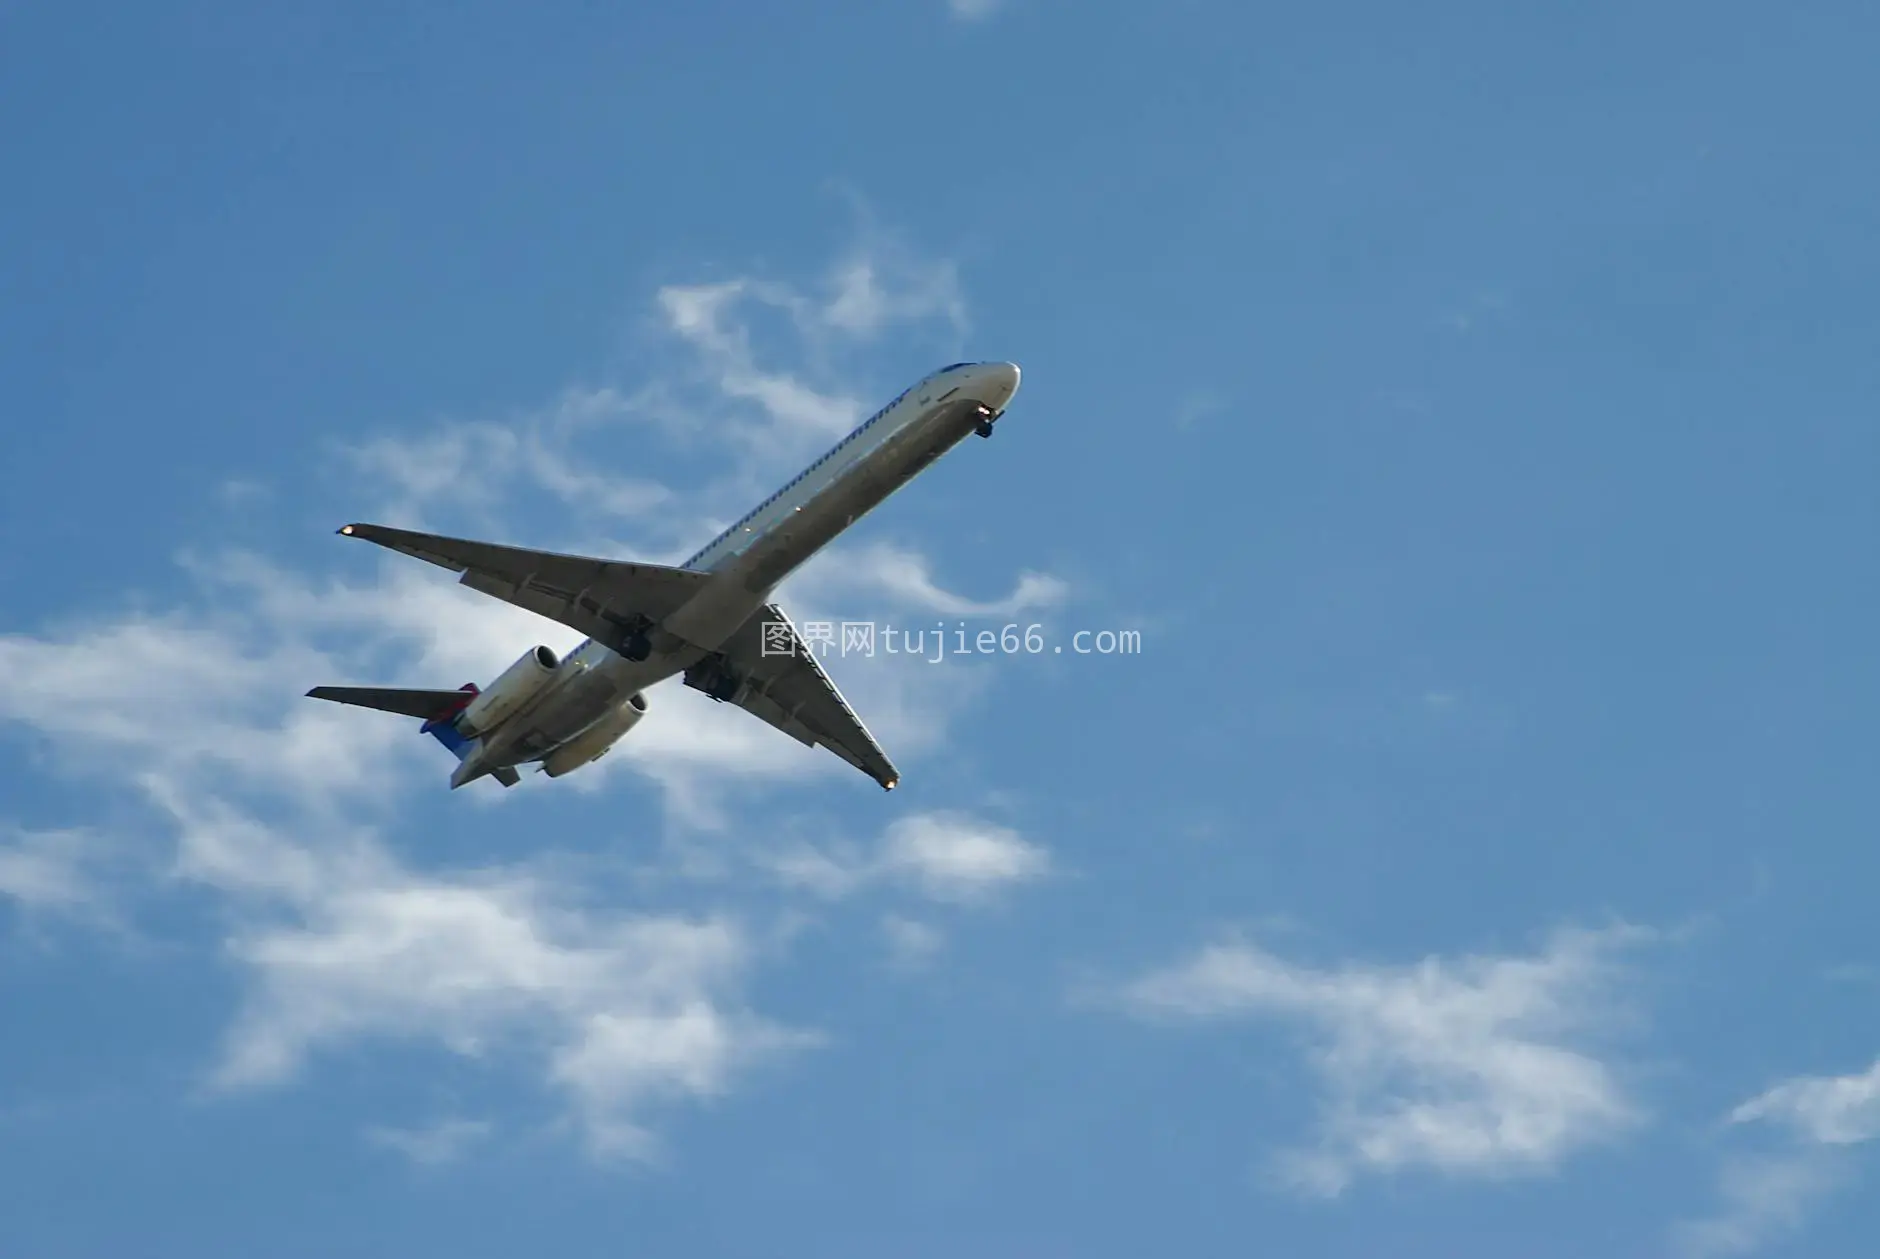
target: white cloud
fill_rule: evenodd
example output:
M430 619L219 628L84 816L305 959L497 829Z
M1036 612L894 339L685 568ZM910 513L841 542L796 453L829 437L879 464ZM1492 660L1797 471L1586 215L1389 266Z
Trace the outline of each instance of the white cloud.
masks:
M775 1026L743 1009L734 991L751 962L750 942L732 919L586 913L570 907L570 895L515 868L476 876L414 873L369 859L344 861L339 869L317 864L311 887L280 904L265 924L244 929L230 942L231 953L252 975L252 993L231 1037L217 1080L228 1088L278 1083L294 1074L312 1053L339 1045L372 1040L437 1042L459 1054L480 1057L513 1054L542 1062L545 1075L563 1090L597 1150L645 1154L650 1139L638 1116L647 1104L669 1098L718 1095L736 1072L776 1049L807 1042L808 1037Z
M830 297L817 313L827 327L868 341L894 324L943 319L956 333L965 331L967 320L965 304L953 264L918 259L878 237L869 247L848 257L835 267L829 279Z
M747 329L736 321L736 307L751 300L795 315L805 304L790 291L740 280L721 284L662 287L657 300L671 331L698 353L706 377L724 399L756 403L767 422L766 428L741 430L747 442L767 454L776 451L776 437L809 436L827 438L845 434L862 416L862 402L853 396L819 391L790 373L759 368Z
M472 1146L486 1139L493 1129L488 1122L460 1119L443 1119L427 1126L411 1128L376 1127L366 1130L366 1138L373 1143L398 1152L417 1164L434 1166L456 1161Z
M824 604L857 595L885 597L893 608L953 616L1009 616L1062 603L1070 590L1062 580L1044 573L1022 572L1010 594L995 600L975 601L942 588L932 579L930 562L921 554L883 542L860 547L832 549L828 562L807 567L793 587L807 588L811 597ZM876 608L849 608L844 619L886 621Z
M177 837L174 875L225 896L240 925L227 944L250 989L215 1076L224 1087L260 1086L288 1080L317 1052L353 1042L408 1040L539 1064L598 1149L644 1154L650 1146L639 1113L662 1098L714 1095L743 1067L803 1038L747 1011L736 993L754 958L736 919L580 910L575 891L513 864L473 873L411 870L347 814L376 796L401 764L377 733L419 745L409 724L299 702L312 713L284 713L299 691L280 684L325 659L310 649L278 643L268 662L241 659L234 637L181 623L98 629L69 642L7 640L0 654L0 690L14 715L78 753L105 751ZM78 840L40 837L1 849L0 876L10 894L68 907L89 897ZM271 590L264 599L307 614L308 628L351 627L373 601ZM240 800L246 790L284 786L295 790L263 811ZM269 624L285 633L293 615Z
M1785 1080L1735 1107L1728 1116L1729 1126L1762 1125L1775 1128L1788 1139L1783 1149L1754 1156L1727 1155L1718 1179L1719 1207L1711 1217L1681 1225L1676 1237L1689 1253L1707 1256L1749 1253L1776 1239L1798 1233L1819 1203L1853 1179L1847 1148L1880 1138L1880 1062L1879 1058L1867 1070L1840 1076L1800 1076Z
M322 583L281 569L253 555L223 553L211 563L187 561L224 607L240 610L244 627L284 645L303 639L305 651L326 656L322 667L347 669L388 667L353 663L353 658L387 658L392 672L380 680L449 688L471 680L485 681L538 642L564 652L582 640L580 633L531 612L468 590L442 569L357 542L335 539L334 548L347 548L347 559L368 558L377 575L369 584L330 579ZM280 687L298 708L307 708L298 691Z
M910 969L921 967L932 961L944 947L945 939L942 933L931 925L895 914L886 914L881 921L881 928L888 948L891 961L899 966Z
M757 956L740 918L579 908L584 893L517 863L474 872L410 869L355 814L381 808L416 772L429 790L442 790L439 753L408 723L301 699L306 681L361 678L371 658L396 658L387 681L411 670L453 684L463 669L487 677L547 623L429 576L387 567L383 584L311 583L254 561L214 567L218 611L90 626L65 637L0 638L0 717L37 730L75 771L97 770L131 786L175 839L173 877L218 892L238 924L226 946L248 989L214 1078L227 1089L286 1082L320 1053L358 1042L413 1041L532 1069L560 1094L596 1150L645 1155L652 1145L641 1115L659 1101L718 1094L746 1067L807 1038L753 1014L737 995ZM75 834L24 837L0 847L0 885L14 900L69 911L93 899L90 842ZM506 623L480 631L480 616Z
M1880 1135L1880 1058L1864 1072L1836 1077L1798 1077L1783 1082L1738 1106L1729 1116L1732 1123L1768 1122L1784 1125L1802 1139L1823 1145L1846 1145L1866 1142Z
M719 398L757 404L763 424L731 427L751 455L779 456L799 448L798 439L822 440L843 434L861 418L866 405L849 389L807 381L802 373L763 366L751 334L750 316L780 315L787 319L815 362L837 356L843 346L869 342L889 328L942 324L955 340L966 328L965 304L953 265L918 257L887 234L871 231L856 250L838 262L825 278L821 298L790 285L747 278L697 285L669 285L656 297L667 330L696 352L701 374Z
M213 771L243 788L296 794L309 801L327 798L341 782L347 796L383 794L417 763L422 747L409 726L382 716L303 699L306 686L318 682L414 680L453 687L470 678L486 679L535 640L565 645L577 637L515 608L475 596L438 576L388 569L385 583L368 588L330 582L321 588L241 556L225 556L212 594L219 610L91 624L67 634L0 636L0 719L32 728L49 741L62 762L78 770L121 766L178 773ZM416 663L374 679L372 659L399 654L402 647Z
M761 851L758 858L784 886L830 899L839 899L853 894L869 883L879 866L873 860L844 846L837 846L832 850L805 844L774 852Z
M0 897L9 900L26 913L93 919L106 918L110 910L110 892L105 883L104 868L114 855L97 835L85 830L35 831L10 830L0 826Z
M1051 869L1048 851L1023 839L1017 832L960 813L942 812L910 815L893 822L871 852L803 845L764 857L773 874L784 883L831 899L849 896L866 887L886 883L900 885L936 901L959 903L980 902L1009 887L1043 878Z
M911 882L935 900L976 901L1007 886L1037 879L1049 872L1049 859L1045 850L1022 839L1015 831L956 813L930 813L901 818L891 825L884 840L879 866L886 876Z
M1403 968L1355 964L1322 970L1282 959L1250 943L1234 940L1203 949L1188 961L1129 983L1120 994L1125 1008L1145 1018L1207 1021L1262 1016L1289 1020L1306 1028L1314 1041L1312 1064L1325 1085L1322 1128L1317 1145L1282 1159L1285 1177L1307 1191L1336 1196L1357 1174L1425 1167L1456 1176L1502 1177L1545 1172L1571 1153L1622 1134L1642 1119L1609 1067L1585 1042L1615 1015L1613 952L1640 933L1615 931L1558 933L1536 956L1433 958Z
M667 486L643 478L613 475L606 467L579 455L584 440L596 428L645 421L648 399L624 396L611 388L570 389L551 406L504 424L485 421L459 421L418 434L381 435L345 449L353 466L386 485L394 512L444 503L485 508L500 506L525 487L544 491L570 506L604 516L639 520L656 511L673 508L675 496Z
M1701 1259L1748 1254L1773 1241L1799 1233L1818 1204L1848 1182L1848 1168L1833 1152L1816 1149L1796 1149L1750 1157L1733 1157L1725 1161L1718 1177L1719 1208L1711 1217L1678 1225L1672 1234L1679 1252Z

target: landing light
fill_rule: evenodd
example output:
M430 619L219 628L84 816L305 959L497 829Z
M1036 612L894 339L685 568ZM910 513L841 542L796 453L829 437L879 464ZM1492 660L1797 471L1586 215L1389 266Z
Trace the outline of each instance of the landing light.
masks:
M351 524L341 527L339 532L343 535L347 535L349 536L354 532L354 528Z

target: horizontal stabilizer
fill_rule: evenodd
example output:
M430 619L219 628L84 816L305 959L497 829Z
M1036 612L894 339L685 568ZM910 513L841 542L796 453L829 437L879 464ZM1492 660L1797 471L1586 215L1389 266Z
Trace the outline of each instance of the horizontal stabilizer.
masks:
M319 686L306 693L310 697L411 717L427 722L439 721L455 716L477 696L474 690L435 690L365 687Z

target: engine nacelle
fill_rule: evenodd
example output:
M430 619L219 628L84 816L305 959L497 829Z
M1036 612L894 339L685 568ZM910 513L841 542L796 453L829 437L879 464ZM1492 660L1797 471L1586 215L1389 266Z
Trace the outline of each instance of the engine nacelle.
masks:
M556 654L546 646L538 646L525 654L507 669L466 707L456 723L460 733L474 737L486 733L514 715L537 696L553 677L559 663Z
M543 771L551 778L558 777L599 759L645 715L647 704L643 695L636 693L606 716L543 759Z

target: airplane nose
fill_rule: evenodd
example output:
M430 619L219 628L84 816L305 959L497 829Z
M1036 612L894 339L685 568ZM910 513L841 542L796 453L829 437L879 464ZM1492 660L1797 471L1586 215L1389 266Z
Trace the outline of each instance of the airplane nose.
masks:
M1017 365L1009 362L986 364L983 386L987 395L980 400L995 412L1003 410L1017 390L1021 373Z

